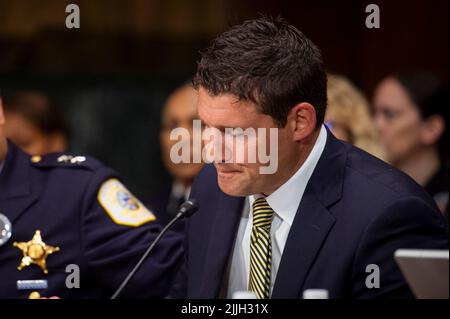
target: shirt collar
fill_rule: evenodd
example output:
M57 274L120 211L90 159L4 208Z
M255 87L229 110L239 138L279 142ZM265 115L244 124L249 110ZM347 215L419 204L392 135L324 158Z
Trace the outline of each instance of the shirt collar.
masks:
M291 226L295 217L299 205L309 180L318 162L325 147L327 136L327 132L322 124L319 135L311 152L308 156L306 160L293 176L292 176L274 192L266 198L269 205L280 218ZM262 196L261 194L258 194L250 196L249 201L250 207L255 199Z
M171 196L173 196L177 198L181 198L182 197L186 200L189 198L191 187L185 187L181 181L175 180L175 181L172 186L171 192Z

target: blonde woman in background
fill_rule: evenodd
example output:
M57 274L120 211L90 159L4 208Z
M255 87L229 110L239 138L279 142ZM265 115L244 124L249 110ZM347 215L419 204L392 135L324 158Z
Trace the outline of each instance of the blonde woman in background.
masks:
M384 158L384 153L378 141L378 137L376 127L370 111L368 102L362 92L355 87L346 77L330 74L328 76L328 104L325 119L326 124L337 138L348 142L383 160Z

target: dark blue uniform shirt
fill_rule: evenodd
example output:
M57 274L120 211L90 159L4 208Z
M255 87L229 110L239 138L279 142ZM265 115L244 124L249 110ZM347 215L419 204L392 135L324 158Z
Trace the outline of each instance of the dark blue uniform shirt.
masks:
M115 171L88 157L57 154L30 157L8 142L8 151L0 177L0 214L7 217L12 226L12 237L0 247L0 298L28 298L33 290L46 297L56 295L62 298L109 298L130 271L148 246L155 238L161 228L156 222L152 212L146 209L123 185ZM124 297L135 298L164 297L170 287L182 256L180 234L168 233L159 244L123 293ZM48 273L37 263L29 263L30 258L38 258L44 253L43 244L29 243L39 230L43 243L58 250L45 257ZM26 286L33 283L29 280L36 280L49 286L45 289L18 289L18 280ZM76 282L77 269L79 269L79 288L72 288ZM28 244L28 251L24 254L22 248Z

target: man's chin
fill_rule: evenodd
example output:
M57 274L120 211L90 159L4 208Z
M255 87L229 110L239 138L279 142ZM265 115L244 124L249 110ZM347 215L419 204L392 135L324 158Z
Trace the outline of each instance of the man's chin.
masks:
M241 192L238 192L234 189L226 188L226 187L224 188L219 185L219 187L223 193L225 193L227 195L235 197L239 197L246 196L239 193Z
M237 189L233 189L233 184L228 181L222 181L220 177L218 177L218 185L221 191L228 195L233 196L238 196L235 194L236 190Z
M230 196L241 197L249 195L242 186L243 186L242 183L233 183L229 181L221 181L219 177L218 183L220 190L224 193Z

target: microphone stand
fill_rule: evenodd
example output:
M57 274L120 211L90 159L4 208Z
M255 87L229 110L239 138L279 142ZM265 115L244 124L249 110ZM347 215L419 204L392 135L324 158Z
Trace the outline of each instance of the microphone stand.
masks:
M132 278L153 249L170 227L178 220L184 216L184 212L178 212L178 213L162 230L153 242L147 249L133 269L128 275L125 279L120 286L112 296L111 299L117 299L123 290Z

